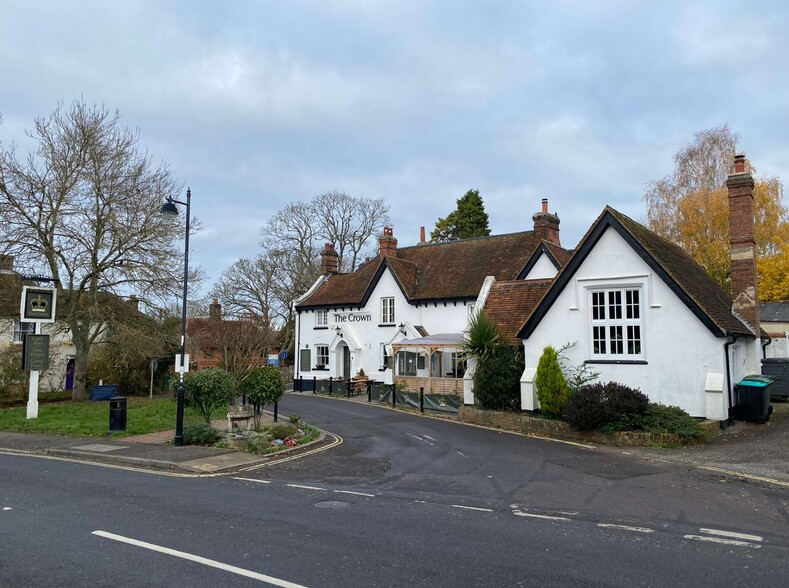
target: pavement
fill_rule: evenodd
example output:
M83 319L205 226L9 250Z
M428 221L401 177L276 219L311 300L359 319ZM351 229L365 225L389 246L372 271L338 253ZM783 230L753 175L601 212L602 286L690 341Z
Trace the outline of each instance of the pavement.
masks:
M119 437L81 437L40 434L0 432L0 452L43 455L99 463L138 468L147 468L181 474L201 474L228 473L281 458L283 452L274 456L262 456L240 451L212 447L194 446L175 447L172 443L176 431L170 430L143 435ZM212 421L214 428L226 430L227 420ZM262 422L273 421L271 415L264 414Z
M147 468L181 474L223 474L265 463L281 457L261 456L230 449L196 446L175 447L172 443L174 430L143 435L120 437L68 437L56 435L0 432L0 451L8 453L24 453L42 455L130 467ZM773 402L774 411L768 423L761 425L737 421L710 443L673 449L627 448L605 448L615 453L668 461L779 485L789 487L789 402ZM226 420L211 423L220 430L227 428ZM352 400L366 403L366 399L359 397ZM264 420L272 420L271 415L265 415Z

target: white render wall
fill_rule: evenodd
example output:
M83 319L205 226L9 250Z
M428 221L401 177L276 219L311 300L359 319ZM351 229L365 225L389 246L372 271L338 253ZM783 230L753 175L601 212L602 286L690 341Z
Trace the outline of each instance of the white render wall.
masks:
M68 359L75 357L75 348L69 335L61 328L57 328L52 324L43 324L41 333L50 335L50 368L40 374L39 387L41 391L48 391L61 390L65 387L66 367ZM21 352L22 344L13 342L14 319L1 319L0 324L0 349L4 350L10 348L17 349Z
M555 277L558 272L556 268L545 253L542 253L535 264L530 270L524 279L538 279L551 278Z
M722 419L727 417L727 381L725 377L724 338L715 337L670 289L614 230L609 227L529 338L524 341L526 367L522 381L523 409L533 409L538 407L532 384L533 374L544 346L551 345L558 349L568 342L578 342L565 353L572 365L578 365L591 357L590 288L634 286L641 286L642 334L645 364L591 364L590 368L600 373L599 382L615 381L641 390L653 401L681 407L693 416ZM731 346L735 382L748 371L756 345L739 341ZM705 392L711 386L718 389Z
M327 371L305 370L299 364L296 376L323 379L342 376L342 348L346 345L351 349L351 376L356 375L361 368L370 379L392 382L392 370L381 371L381 344L390 345L406 338L413 338L421 336L412 328L418 325L424 327L430 334L463 332L467 326L469 310L474 301L453 301L422 304L418 306L409 304L387 267L364 308L328 309L328 328L315 329L316 311L311 309L296 314L297 343L296 362L300 361L300 353L308 344L311 351L312 369L316 365L315 345L329 345L329 362ZM383 297L395 297L395 326L381 326L381 301ZM402 323L406 326L407 335L403 335L397 327ZM342 337L338 336L335 330L336 325L341 327ZM427 376L427 368L418 372L419 376ZM369 314L370 320L364 320L364 314Z

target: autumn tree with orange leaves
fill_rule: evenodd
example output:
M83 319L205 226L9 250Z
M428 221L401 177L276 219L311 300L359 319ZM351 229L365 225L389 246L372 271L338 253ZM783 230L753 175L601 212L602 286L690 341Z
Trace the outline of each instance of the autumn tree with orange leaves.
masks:
M738 135L732 133L727 124L695 133L693 142L674 155L675 166L673 173L648 185L644 198L649 228L681 246L723 287L729 291L731 269L728 230L728 197L725 182L731 170L734 155L738 149ZM760 277L759 296L762 301L789 299L789 214L783 202L783 185L778 177L758 177L749 161L746 168L754 175L754 203L757 268Z

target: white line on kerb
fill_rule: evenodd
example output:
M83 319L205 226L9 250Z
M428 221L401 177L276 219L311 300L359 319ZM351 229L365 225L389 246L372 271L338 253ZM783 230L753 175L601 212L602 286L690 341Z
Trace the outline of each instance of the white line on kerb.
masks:
M450 506L455 508L486 512L493 512L493 510L488 508L475 507L462 505L452 504Z
M608 524L600 523L596 525L599 527L616 529L644 533L652 533L655 531L652 529L643 527L625 526L627 525Z
M284 588L305 588L304 586L294 583L227 564L199 556L141 541L129 538L111 533L98 530L91 533L104 538L135 546L198 563L211 567L246 577Z
M335 493L341 493L345 494L361 496L368 497L375 497L375 495L373 494L360 492L343 490L334 490Z
M312 490L326 491L328 489L324 488L311 486L304 485L290 484L286 484L286 486L294 488Z
M756 549L761 548L760 544L745 542L747 541L740 541L715 537L692 535L684 535L684 538L687 539L707 542L711 542L728 545L748 547Z
M714 535L731 538L744 540L749 541L753 541L762 542L764 537L753 535L733 532L713 529L701 528L700 532L705 534Z
M517 516L535 518L539 519L554 520L569 521L569 518L565 517L546 515L527 513L517 510L512 513Z
M270 484L271 482L272 481L266 480L262 480L249 478L241 477L233 477L233 479L252 482L264 484Z

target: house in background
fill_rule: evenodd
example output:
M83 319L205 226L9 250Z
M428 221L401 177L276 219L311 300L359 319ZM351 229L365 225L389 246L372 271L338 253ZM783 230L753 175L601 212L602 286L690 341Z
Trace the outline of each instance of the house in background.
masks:
M760 303L760 319L762 327L767 334L771 339L770 343L765 346L765 353L767 358L789 358L789 301L778 301L774 302Z
M25 282L20 274L14 270L14 257L7 255L0 255L0 352L13 354L21 356L22 342L26 333L33 333L34 324L20 320L20 303L23 285L36 285ZM75 349L68 331L62 323L42 324L42 334L50 334L50 368L40 374L40 391L73 389L74 365Z
M482 304L499 322L511 340L515 317L523 312L517 335L524 347L525 369L521 381L521 408L529 410L540 408L533 382L538 362L546 345L557 348L574 343L565 353L568 361L575 365L587 364L600 374L600 382L614 381L642 390L652 401L679 406L693 416L722 421L728 419L733 402L733 385L746 375L760 372L763 333L760 324L753 223L753 178L745 170L743 155L735 159L735 172L728 178L733 301L685 251L610 207L606 207L555 278L523 284L492 284L488 299Z
M386 226L379 242L379 255L352 273L338 274L338 256L332 244L327 244L321 254L323 274L296 303L296 358L295 376L307 379L350 378L363 369L368 377L390 383L396 378L410 389L455 394L462 392L464 367L458 357L458 348L472 312L489 275L498 281L553 277L571 255L559 245L559 217L549 212L547 200L543 200L541 211L533 215L533 231L431 244L425 242L424 227L419 245L399 249L391 228Z

